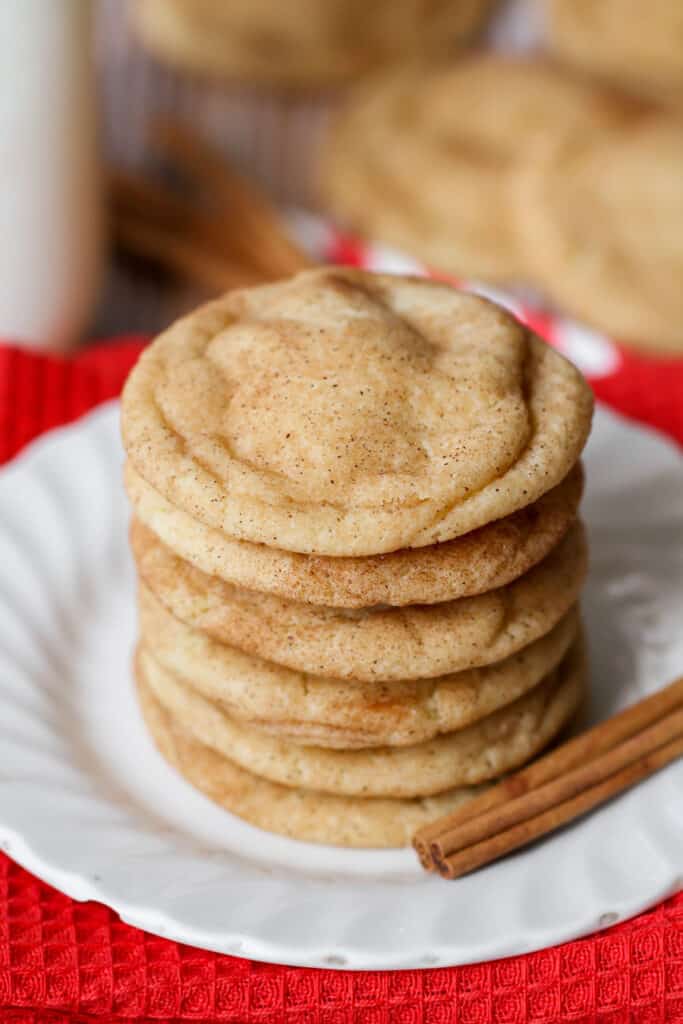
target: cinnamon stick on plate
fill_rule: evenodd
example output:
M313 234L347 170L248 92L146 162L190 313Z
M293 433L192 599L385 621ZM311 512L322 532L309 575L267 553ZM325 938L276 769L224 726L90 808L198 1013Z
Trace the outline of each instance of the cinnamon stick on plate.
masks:
M416 833L413 844L424 867L452 879L499 858L560 827L649 776L683 755L683 681L683 676L667 687L564 744L523 770L509 777L471 801Z

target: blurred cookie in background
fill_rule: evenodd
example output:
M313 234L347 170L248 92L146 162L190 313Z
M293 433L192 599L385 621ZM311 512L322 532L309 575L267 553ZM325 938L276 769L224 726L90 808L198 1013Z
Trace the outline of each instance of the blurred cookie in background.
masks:
M618 98L539 60L514 59L490 54L471 57L434 71L414 69L387 74L362 87L333 126L322 153L321 192L329 208L343 222L362 235L393 244L443 271L495 281L520 282L528 278L525 245L518 237L512 182L537 141L576 133L589 140L624 120L626 108Z
M321 159L321 191L331 211L354 232L398 247L439 272L534 288L559 310L638 348L660 353L683 352L683 122L663 107L541 59L513 59L491 54L467 57L446 68L393 71L364 84L332 127Z
M454 52L481 27L494 0L374 0L370 4L362 0L270 0L138 0L132 7L133 26L140 39L157 57L183 70L230 79L298 87L340 82L384 64L419 55Z
M548 141L535 148L518 179L517 211L533 278L561 309L640 349L674 353L683 351L683 125L676 118L649 115L598 140L578 134Z
M584 70L609 79L626 88L665 100L683 103L683 2L679 0L557 0L541 0L547 25L548 46L560 57Z

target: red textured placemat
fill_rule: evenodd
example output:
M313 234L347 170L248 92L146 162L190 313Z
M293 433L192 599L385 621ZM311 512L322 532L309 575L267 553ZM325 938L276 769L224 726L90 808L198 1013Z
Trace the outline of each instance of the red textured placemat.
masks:
M485 964L446 969L397 972L334 972L266 965L191 949L123 925L113 912L96 903L79 904L49 888L0 853L0 1021L15 1024L64 1024L81 1021L222 1021L234 1024L543 1024L623 1024L683 1024L683 892L652 911L595 936L538 953ZM0 461L5 461L41 432L76 418L96 404L117 394L143 343L132 338L90 350L68 361L0 347ZM536 318L535 324L563 348L581 356L598 395L624 413L653 425L683 443L683 361L657 362L622 352L602 339L556 335L554 323Z

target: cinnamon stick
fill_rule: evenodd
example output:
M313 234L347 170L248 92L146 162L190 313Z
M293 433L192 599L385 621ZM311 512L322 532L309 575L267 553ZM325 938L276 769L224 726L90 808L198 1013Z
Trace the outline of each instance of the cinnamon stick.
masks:
M434 861L440 864L455 853L488 839L559 805L602 782L636 762L645 763L652 752L672 741L683 739L683 708L669 715L598 757L507 803L445 832L429 844Z
M445 878L454 879L503 856L551 832L584 814L653 774L683 755L683 734L667 744L648 753L598 784L585 790L577 796L558 805L507 830L435 862L439 873Z
M132 173L118 172L111 175L110 192L115 237L125 249L149 259L213 292L275 280L315 265L312 261L288 235L278 215L266 198L228 165L222 154L187 128L170 119L157 124L155 135L157 142L187 179L195 194L193 200L164 184Z
M521 771L511 776L444 817L418 831L414 837L413 844L423 865L428 869L434 866L431 848L444 835L488 812L504 806L572 770L593 760L683 706L683 676L667 687L562 745Z
M161 148L176 161L182 171L194 181L199 190L212 197L220 203L226 222L230 223L236 244L241 247L243 256L269 276L285 276L313 266L313 262L296 243L291 240L277 213L259 191L229 165L222 153L179 122L167 118L156 122L153 131L153 138Z
M227 261L224 257L212 254L208 247L204 247L184 237L166 226L147 219L119 214L113 221L114 239L127 251L158 264L214 293L259 282L253 275Z

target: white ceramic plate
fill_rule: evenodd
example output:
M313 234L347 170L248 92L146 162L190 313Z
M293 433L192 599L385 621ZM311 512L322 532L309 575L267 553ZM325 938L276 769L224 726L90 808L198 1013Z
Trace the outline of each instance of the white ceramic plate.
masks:
M126 543L127 510L121 486L117 404L109 404L72 426L46 436L0 474L0 839L4 848L27 868L74 897L104 901L141 928L213 950L298 965L362 968L400 968L455 964L519 953L567 940L633 914L671 892L683 877L683 763L678 763L596 813L546 841L458 882L447 883L421 873L411 851L351 851L307 845L262 833L221 811L179 778L159 757L146 735L135 705L130 669L134 632L134 580ZM587 454L589 488L585 508L592 540L592 571L585 602L595 689L592 717L604 716L669 680L683 669L683 475L680 454L662 438L600 410Z

